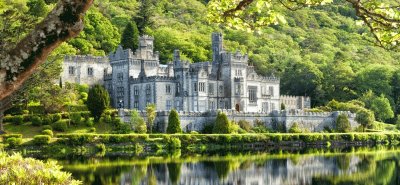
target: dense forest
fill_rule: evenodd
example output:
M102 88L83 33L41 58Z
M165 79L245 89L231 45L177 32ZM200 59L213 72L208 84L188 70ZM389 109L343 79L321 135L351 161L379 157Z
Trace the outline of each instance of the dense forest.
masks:
M333 99L340 102L352 102L375 111L375 116L378 120L394 123L396 115L400 113L400 53L393 51L389 51L374 45L373 39L367 27L360 24L351 6L340 0L335 0L333 4L293 11L285 9L278 10L285 16L285 23L265 27L261 32L247 32L228 29L223 26L208 22L206 17L207 7L207 0L102 0L95 3L85 16L85 27L78 37L64 44L54 52L55 54L106 55L115 50L120 43L125 28L128 23L135 23L140 33L150 35L155 38L155 50L159 51L161 62L166 63L172 60L172 50L180 49L184 58L192 62L211 61L211 33L216 31L223 32L225 41L224 45L226 50L233 51L238 50L249 55L250 63L255 66L259 73L265 75L273 75L281 77L281 94L300 95L312 96L313 106L324 106ZM13 17L18 20L7 26L3 25L11 36L7 37L7 42L15 42L35 23L41 20L54 5L55 0L19 0L10 2L9 10L14 8Z

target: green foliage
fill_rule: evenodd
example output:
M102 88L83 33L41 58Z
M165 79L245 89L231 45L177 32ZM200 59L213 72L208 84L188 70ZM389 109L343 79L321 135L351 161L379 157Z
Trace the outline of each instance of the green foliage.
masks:
M52 130L52 127L49 125L44 125L42 128L42 130Z
M34 136L34 137L32 142L36 145L46 145L50 143L51 137L52 136L46 135L38 135Z
M90 127L89 132L94 133L96 132L96 128L94 127Z
M21 145L22 141L22 138L12 137L10 137L6 139L5 142L8 146L8 147L13 148L14 148Z
M179 133L183 132L182 131L180 124L180 121L178 113L175 109L172 109L170 112L168 119L167 133L172 134Z
M285 110L286 108L285 104L283 103L281 103L280 108L281 110Z
M47 135L51 137L53 137L53 131L48 129L46 129L42 131L42 132L43 135Z
M147 129L146 124L144 120L135 109L131 112L131 116L130 123L133 129L136 133L146 133L147 131Z
M182 163L177 163L171 162L173 163L167 163L168 172L169 176L169 180L170 179L172 184L174 185L178 184L178 183L180 179L181 169Z
M56 131L63 132L65 132L66 131L68 127L67 125L67 121L65 120L60 120L52 124L52 129Z
M141 35L144 35L145 33L146 28L147 28L153 25L152 16L153 18L153 11L154 13L153 7L152 0L139 0L140 4L139 11L137 15L134 20L137 22L137 26Z
M171 149L177 149L181 148L181 142L179 138L170 138L169 142L168 143L168 147Z
M231 124L227 117L225 113L219 112L218 111L218 115L217 115L215 124L213 129L213 133L217 133L226 134L231 133Z
M374 98L371 102L371 104L370 109L375 113L375 117L380 121L383 121L394 117L394 113L390 104L389 100L382 94L381 96Z
M250 122L249 122L245 120L240 120L239 119L238 124L240 127L241 128L248 132L252 129Z
M42 124L42 118L36 115L32 117L31 121L33 126L41 126Z
M13 123L17 125L19 125L23 124L24 120L24 119L23 115L15 115L13 118Z
M44 0L29 0L27 3L27 5L29 9L29 14L33 15L31 16L41 17L45 16L47 12L47 9L46 4Z
M90 89L88 95L87 104L88 108L95 119L95 121L97 121L101 118L100 117L106 108L109 107L110 101L108 92L100 85L95 85L91 88Z
M147 123L149 129L149 133L152 133L152 129L154 124L154 121L157 115L156 110L156 105L154 104L148 104L146 107Z
M299 128L299 124L296 122L294 122L288 131L290 133L300 133L303 131Z
M0 165L0 168L3 169L2 174L0 178L0 182L6 182L12 184L62 184L77 185L81 183L72 179L71 174L61 171L61 166L57 165L54 161L49 161L45 163L39 160L34 159L30 158L24 158L19 154L8 155L7 153L1 151L0 156L0 160L3 161ZM41 169L39 170L32 170L34 169Z
M358 111L355 120L363 127L363 131L365 131L365 127L366 128L372 125L375 120L374 113L366 109L362 109Z
M121 45L123 48L124 49L131 49L132 52L135 52L139 45L139 32L137 26L135 22L129 22L126 26L123 32L121 39Z
M121 134L125 134L130 133L132 129L131 129L130 125L122 121L121 120L120 118L116 118L113 120L113 124L115 132Z
M52 117L52 122L56 122L60 120L61 120L62 117L60 113L55 113L57 114L53 114Z
M82 119L81 114L80 112L72 112L74 113L70 113L70 117L71 123L76 125L80 124Z
M340 114L336 119L336 128L338 132L350 132L351 130L351 126L349 121L347 115L343 114Z

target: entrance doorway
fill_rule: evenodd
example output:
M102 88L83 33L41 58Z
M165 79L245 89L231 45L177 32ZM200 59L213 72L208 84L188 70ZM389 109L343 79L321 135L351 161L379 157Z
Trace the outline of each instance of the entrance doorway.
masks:
M238 104L235 105L235 110L239 112L240 110L240 105Z

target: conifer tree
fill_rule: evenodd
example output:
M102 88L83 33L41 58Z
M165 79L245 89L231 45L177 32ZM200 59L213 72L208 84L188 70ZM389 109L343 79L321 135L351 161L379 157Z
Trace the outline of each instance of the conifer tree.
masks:
M152 15L153 17L153 13L152 6L153 8L152 0L141 0L141 4L136 18L135 16L135 21L137 24L138 29L140 34L142 35L145 34L145 29L146 27L150 27L153 23L151 19Z
M89 91L87 101L87 106L92 115L95 119L97 121L98 121L101 115L108 106L109 108L110 101L108 92L100 85L94 85Z
M167 133L172 134L177 133L181 133L182 131L181 127L180 126L180 121L179 116L176 110L174 109L170 112L168 120Z
M336 122L336 128L338 132L347 132L351 131L351 126L347 116L345 114L341 114L337 117Z
M213 129L213 133L227 134L231 132L230 125L231 125L230 122L227 117L225 113L219 112L216 119L216 122Z
M124 49L130 49L134 52L138 48L139 42L139 32L135 22L129 22L126 26L123 32L121 39L121 45L123 48Z

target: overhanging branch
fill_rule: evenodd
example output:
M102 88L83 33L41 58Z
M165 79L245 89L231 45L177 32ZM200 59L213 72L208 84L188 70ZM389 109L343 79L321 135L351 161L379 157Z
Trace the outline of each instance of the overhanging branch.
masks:
M94 0L60 0L55 7L42 22L37 25L33 31L32 31L13 48L5 52L5 55L0 56L0 101L4 100L11 95L22 86L27 79L34 73L39 65L43 63L52 51L63 42L78 35L83 28L83 17L85 13L92 4Z

